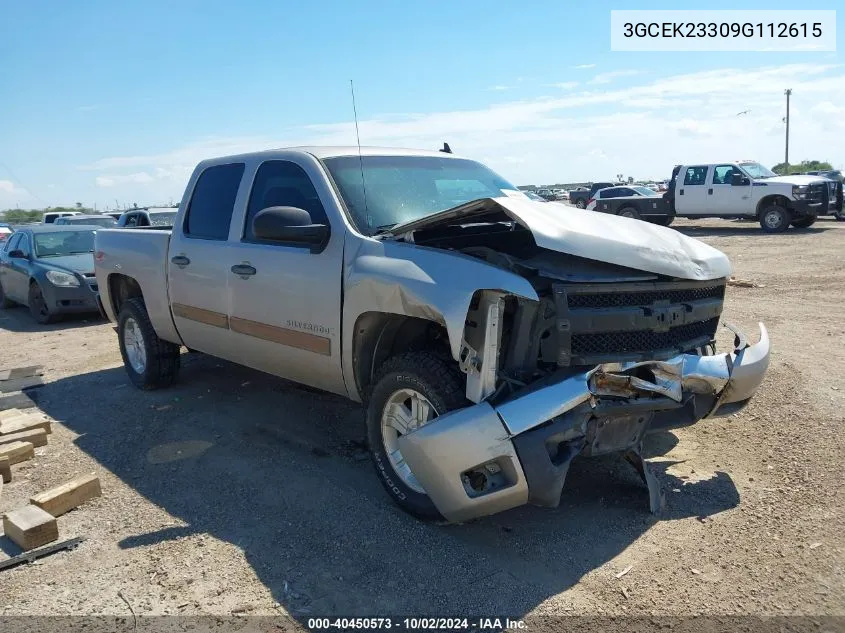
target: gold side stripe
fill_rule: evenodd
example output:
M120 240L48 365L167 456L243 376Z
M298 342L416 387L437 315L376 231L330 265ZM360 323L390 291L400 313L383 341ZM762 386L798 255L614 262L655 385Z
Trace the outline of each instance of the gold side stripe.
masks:
M327 356L331 356L331 339L312 334L270 325L237 317L231 317L229 321L230 328L232 331L291 347L297 348Z
M172 313L176 316L213 326L225 329L229 329L228 316L224 314L178 303L172 303Z

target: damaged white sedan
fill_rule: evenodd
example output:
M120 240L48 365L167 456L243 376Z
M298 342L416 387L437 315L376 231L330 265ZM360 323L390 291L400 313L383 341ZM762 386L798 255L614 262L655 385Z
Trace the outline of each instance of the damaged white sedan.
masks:
M660 489L640 454L644 436L738 410L750 400L763 380L769 362L769 339L761 323L759 341L753 345L737 330L733 349L719 355L714 348L731 266L723 253L673 230L625 218L557 208L531 200L486 166L448 153L355 147L304 147L204 160L191 177L172 231L102 230L96 240L97 275L104 312L115 322L127 372L136 385L147 390L172 384L178 369L181 345L366 403L369 446L378 475L394 501L417 517L463 521L526 504L556 507L573 457L618 452L628 456L648 485L652 511L661 507Z

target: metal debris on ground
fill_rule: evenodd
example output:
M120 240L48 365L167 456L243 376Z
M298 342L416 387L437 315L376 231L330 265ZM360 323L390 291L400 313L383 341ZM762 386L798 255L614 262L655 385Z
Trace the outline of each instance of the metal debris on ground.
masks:
M763 288L766 286L749 280L738 279L738 278L732 276L727 280L727 285L732 286L738 287L753 288Z
M627 574L632 570L633 566L629 565L621 571L614 576L618 579L621 578Z
M73 549L86 539L83 537L76 537L38 549L22 553L6 560L0 561L0 571L11 568L26 562L31 562L59 551Z

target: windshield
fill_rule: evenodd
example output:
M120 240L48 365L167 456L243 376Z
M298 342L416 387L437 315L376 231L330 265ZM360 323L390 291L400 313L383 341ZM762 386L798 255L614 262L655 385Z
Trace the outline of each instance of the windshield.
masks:
M481 198L509 196L525 198L517 188L483 165L471 160L430 156L351 156L325 159L325 164L336 184L359 230L370 236L380 229L418 219Z
M175 220L176 212L153 212L149 213L150 222L152 226L172 226Z
M55 257L93 252L95 230L78 230L72 231L59 231L34 234L35 255L39 258Z
M748 163L739 163L740 167L752 178L757 179L774 177L776 174L760 164L755 162L750 162Z
M112 217L108 216L107 217L97 218L85 218L81 219L75 218L69 218L57 224L93 225L103 227L114 227L118 224Z
M644 196L652 197L656 197L659 195L654 190L648 187L642 186L636 186L631 188L636 192Z

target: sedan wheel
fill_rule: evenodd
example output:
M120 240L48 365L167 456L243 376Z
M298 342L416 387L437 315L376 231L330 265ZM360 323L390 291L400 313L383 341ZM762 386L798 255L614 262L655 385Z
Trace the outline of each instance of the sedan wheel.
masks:
M28 298L28 306L31 314L36 321L41 324L49 324L57 319L57 315L51 313L40 287L35 281L30 286Z

